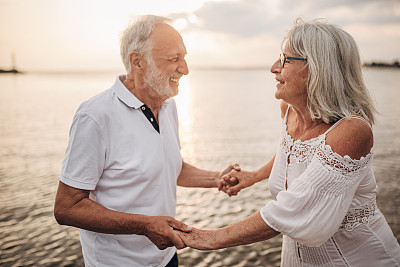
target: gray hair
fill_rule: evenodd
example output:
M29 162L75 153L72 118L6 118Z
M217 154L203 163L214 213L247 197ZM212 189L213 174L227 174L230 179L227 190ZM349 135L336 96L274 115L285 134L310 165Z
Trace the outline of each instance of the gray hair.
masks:
M159 16L151 15L144 15L136 18L134 22L129 25L120 35L120 54L127 73L131 73L131 66L129 56L132 51L136 51L142 54L145 58L150 59L151 57L152 43L149 38L152 32L154 25L159 24L171 24L171 20L167 18Z
M362 74L362 66L357 45L353 37L338 26L326 23L326 21L319 19L314 20L310 22L305 22L300 18L295 20L294 24L283 41L282 46L286 43L291 51L307 59L307 64L309 69L308 88L308 99L307 103L312 119L320 119L326 123L334 122L344 117L349 118L353 115L359 115L373 123L375 114L377 113L374 102L365 85Z

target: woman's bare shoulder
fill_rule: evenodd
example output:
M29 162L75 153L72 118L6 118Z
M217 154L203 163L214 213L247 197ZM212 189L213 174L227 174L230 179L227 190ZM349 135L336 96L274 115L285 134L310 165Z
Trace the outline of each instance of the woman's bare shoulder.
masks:
M346 119L342 121L330 132L328 134L326 138L326 144L330 146L334 152L342 156L346 155L353 159L359 159L365 156L370 152L373 145L373 135L372 130L368 124L361 120L356 118L352 118L350 119Z

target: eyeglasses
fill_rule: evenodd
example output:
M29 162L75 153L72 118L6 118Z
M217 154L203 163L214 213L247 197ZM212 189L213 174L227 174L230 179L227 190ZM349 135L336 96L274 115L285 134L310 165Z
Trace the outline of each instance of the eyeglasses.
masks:
M307 61L307 59L305 58L291 57L287 56L283 53L280 54L280 59L281 67L283 68L287 60L296 60Z

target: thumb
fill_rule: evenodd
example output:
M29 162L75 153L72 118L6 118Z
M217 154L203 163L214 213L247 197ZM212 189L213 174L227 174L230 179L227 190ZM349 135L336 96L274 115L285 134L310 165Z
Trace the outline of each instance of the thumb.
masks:
M185 232L190 232L192 231L192 227L189 226L177 220L173 219L172 218L169 222L169 225L175 229L178 230Z
M172 236L171 234L170 239L173 245L178 249L182 249L186 247L186 244L184 242L177 233L179 232L173 231L172 232Z
M242 188L241 184L239 184L241 183L237 184L233 186L231 186L228 190L227 188L227 193L231 195L237 195L240 191Z
M228 185L234 186L238 184L239 182L238 178L234 177L231 177L226 181L230 184Z
M236 163L234 165L233 163L233 167L232 165L233 169L235 169L236 171L240 171L241 169L240 165Z

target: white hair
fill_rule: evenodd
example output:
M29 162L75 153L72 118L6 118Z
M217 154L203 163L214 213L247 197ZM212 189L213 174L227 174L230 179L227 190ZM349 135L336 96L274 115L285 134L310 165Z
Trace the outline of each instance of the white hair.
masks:
M308 108L313 119L320 119L327 123L334 122L344 117L349 118L353 115L360 115L373 123L375 114L377 113L374 102L365 85L362 74L362 66L357 45L353 37L338 26L326 23L326 21L319 19L309 22L305 22L301 19L296 19L293 26L288 33L282 44L286 43L291 51L307 59L307 65L309 69L308 102Z
M138 52L148 59L151 57L152 43L149 38L152 32L154 25L159 24L171 24L171 20L167 18L159 16L151 15L144 15L136 18L134 22L129 25L120 35L120 54L127 73L131 73L131 66L129 57L131 52L134 51Z

